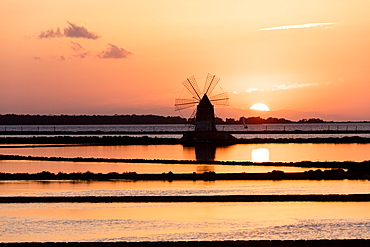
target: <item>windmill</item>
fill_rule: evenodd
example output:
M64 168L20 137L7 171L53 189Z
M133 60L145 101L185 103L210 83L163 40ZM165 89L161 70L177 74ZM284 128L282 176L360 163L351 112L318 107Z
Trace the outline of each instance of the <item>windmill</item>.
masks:
M186 89L190 92L193 97L190 99L175 99L175 110L180 111L197 105L196 112L194 112L190 118L193 118L195 114L195 131L217 131L215 126L215 122L214 105L222 105L224 106L228 104L228 97L227 92L222 93L214 95L211 95L214 89L218 83L220 79L214 75L208 74L206 78L202 93L200 90L197 82L194 76L186 79L183 83Z

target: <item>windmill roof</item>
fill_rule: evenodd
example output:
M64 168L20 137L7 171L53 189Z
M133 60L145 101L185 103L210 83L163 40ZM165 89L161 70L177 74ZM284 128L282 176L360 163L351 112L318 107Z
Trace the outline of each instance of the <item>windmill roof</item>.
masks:
M207 105L212 105L212 104L209 99L207 95L205 94L201 100L199 104L200 105L204 106Z

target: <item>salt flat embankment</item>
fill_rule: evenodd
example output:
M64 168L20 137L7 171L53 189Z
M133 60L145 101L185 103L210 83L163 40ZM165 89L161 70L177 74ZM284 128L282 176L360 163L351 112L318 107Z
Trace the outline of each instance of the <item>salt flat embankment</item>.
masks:
M115 133L105 132L91 133L87 132L79 133L41 133L27 134L20 133L11 135L8 133L0 135L4 135L0 139L0 144L68 144L91 145L134 145L165 144L175 144L194 145L198 143L192 143L184 142L178 138L154 138L146 136L144 132L132 133L140 136L139 137L125 136L121 135L125 133ZM345 137L331 137L309 138L258 138L238 139L228 142L219 142L213 144L224 145L251 143L370 143L370 138L367 137L351 136ZM307 133L298 131L299 132L285 132L281 134L332 134L334 133L316 133L316 131ZM262 133L255 133L258 134L280 134L277 132L264 132ZM145 133L159 135L162 133ZM233 132L228 132L231 134L237 134ZM22 137L13 135L23 135ZM254 133L248 132L249 135ZM339 134L336 132L333 134Z
M0 203L176 203L199 202L276 202L370 202L370 194L312 194L310 195L227 195L205 196L98 196L85 196L63 197L59 196L51 197L38 197L24 196L4 197L0 197Z

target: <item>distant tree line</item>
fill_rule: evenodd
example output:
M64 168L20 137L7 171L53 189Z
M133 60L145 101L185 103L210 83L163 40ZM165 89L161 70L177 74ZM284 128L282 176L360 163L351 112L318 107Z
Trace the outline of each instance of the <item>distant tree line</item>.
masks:
M183 124L194 123L194 118L188 119L177 116L173 116L143 115L65 115L25 115L9 114L1 115L0 113L0 125L87 125L92 124L97 125L120 124ZM270 117L266 119L259 117L240 117L237 121L233 118L228 118L224 121L223 119L216 117L216 124L273 124L296 123L324 123L325 121L318 118L302 119L296 122L282 118L278 118Z
M92 124L96 125L115 124L183 124L187 123L187 119L176 116L168 116L168 117L153 115L85 115L24 115L9 114L5 115L0 115L0 125L81 125Z
M237 120L231 118L227 118L225 123L233 124L243 124L241 123L250 124L277 124L296 123L324 123L325 121L321 119L318 118L302 119L297 122L285 119L286 118L278 118L270 117L266 119L264 119L260 117L252 117L244 118L246 117L241 117Z

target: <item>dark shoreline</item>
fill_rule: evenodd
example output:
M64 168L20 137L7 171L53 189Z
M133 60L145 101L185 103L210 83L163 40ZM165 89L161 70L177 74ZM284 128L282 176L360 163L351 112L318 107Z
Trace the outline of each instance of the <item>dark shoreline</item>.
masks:
M327 247L331 246L340 247L369 246L370 244L370 239L344 239L342 240L247 240L245 241L241 240L229 241L231 240L219 241L190 241L146 242L34 242L0 243L0 245L7 246L11 246L34 247L38 246L45 247L66 246L70 247L79 246L104 247L112 246L135 247L146 247L144 246L153 247L184 247L196 246L202 247L206 246L223 247L239 247L243 246L254 247Z
M52 133L46 134L51 136L37 136L40 135L44 135L41 133L31 134L27 137L17 137L10 135L6 137L0 137L0 144L66 144L89 145L149 145L154 144L156 145L165 144L169 145L180 144L191 146L199 144L214 145L219 145L246 144L269 143L365 143L363 144L370 143L370 138L366 137L353 136L339 137L313 138L262 138L240 139L236 139L232 141L224 142L221 141L217 142L203 142L199 143L195 142L185 142L178 138L156 138L145 136L143 131L135 134L140 135L144 135L140 137L124 136L105 136L110 133L101 133L94 136L74 136L80 134L74 133L70 133L72 136L67 135L55 136ZM315 133L296 132L292 133L286 132L281 132L284 134L313 134ZM264 131L259 134L270 134L269 132ZM338 132L327 133L330 134L338 134ZM273 134L279 134L274 132L270 131ZM248 132L248 134L253 134L252 132ZM233 134L232 132L228 132L229 134ZM19 135L20 133L13 135ZM156 132L158 134L162 134L157 132Z
M309 194L307 195L224 195L202 196L95 196L52 196L42 197L24 196L0 197L0 203L190 203L195 202L200 203L204 202L206 203L211 202L216 203L220 202L224 203L237 202L370 202L370 194Z
M348 161L323 161L325 162L317 161L310 161L288 162L269 162L255 163L248 161L226 161L192 160L174 160L152 159L131 159L109 158L88 158L76 157L72 158L62 157L49 157L33 156L11 155L6 155L0 154L0 160L26 160L49 161L57 161L80 162L93 162L116 163L145 163L168 164L196 164L219 165L224 165L261 166L287 166L309 168L332 168L349 169L354 172L358 171L363 172L370 172L370 160L360 162Z
M267 173L219 173L211 172L183 174L168 172L170 173L154 174L138 174L135 172L127 172L121 173L113 172L102 174L104 173L97 173L87 172L83 173L79 172L69 173L53 173L46 171L31 174L29 173L4 173L0 172L0 181L32 181L88 181L138 181L198 181L237 180L346 180L370 180L370 172L358 171L345 171L342 169L324 170L323 171L319 170L313 171L313 170L302 172L292 172L286 173L282 171L275 170Z

